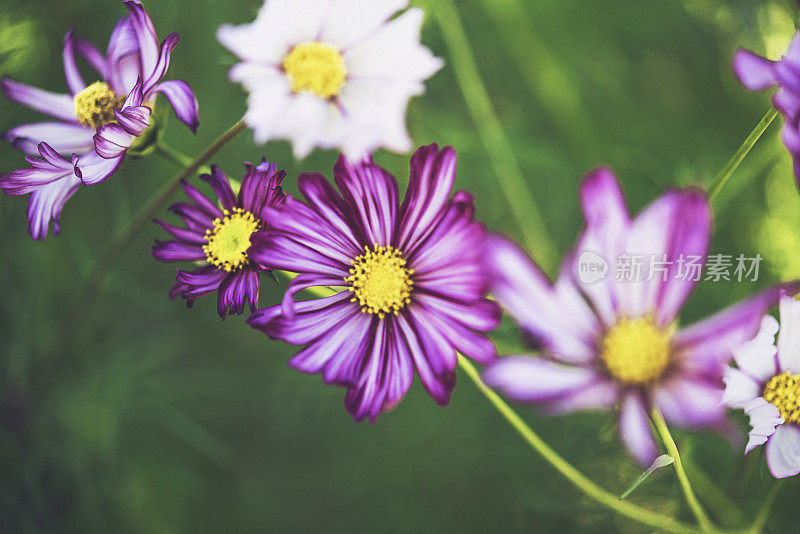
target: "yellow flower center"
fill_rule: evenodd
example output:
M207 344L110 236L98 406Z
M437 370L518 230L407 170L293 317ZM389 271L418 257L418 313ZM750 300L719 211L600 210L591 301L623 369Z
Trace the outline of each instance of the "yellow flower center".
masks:
M670 349L671 333L658 328L649 316L635 319L622 319L608 332L602 342L600 357L609 373L618 381L627 385L644 386L660 378L670 363Z
M260 229L262 222L251 213L238 208L234 208L230 210L224 210L224 217L215 219L213 223L213 230L206 230L206 238L207 244L203 246L208 262L219 268L230 272L238 270L249 263L247 252L251 245L250 241L251 235Z
M346 81L347 69L343 56L337 48L331 45L319 42L306 42L296 46L284 57L282 65L295 93L306 91L311 92L324 99L328 99L339 94Z
M350 284L348 290L354 293L353 302L359 302L363 312L378 314L381 319L388 313L397 314L406 304L410 303L410 296L413 289L413 281L411 277L415 272L406 267L406 261L400 251L390 246L376 246L371 250L365 246L365 253L352 260L353 267L350 271L351 275L344 280Z
M90 128L97 128L116 121L114 111L121 109L126 97L117 96L108 84L104 82L94 82L74 96L74 113L79 123Z
M764 399L774 405L778 410L785 423L795 424L800 423L800 375L793 375L789 372L785 372L772 378L766 385L763 392Z

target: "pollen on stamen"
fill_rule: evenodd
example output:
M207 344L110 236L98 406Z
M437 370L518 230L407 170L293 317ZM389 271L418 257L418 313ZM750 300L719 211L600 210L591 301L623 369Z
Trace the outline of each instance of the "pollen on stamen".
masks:
M383 246L375 245L372 249L364 246L364 253L351 260L353 267L349 270L350 276L343 279L350 284L348 290L354 294L350 301L360 305L362 313L376 314L381 320L388 314L398 315L401 310L411 302L411 296L413 289L413 269L409 269L401 251L391 246Z
M218 218L213 221L213 229L206 230L205 238L207 242L203 247L208 262L223 270L230 272L236 271L248 265L250 261L247 252L251 246L250 239L253 233L257 232L262 226L261 221L251 213L240 208L234 208L230 210L223 210L223 218Z
M310 92L324 99L329 99L338 95L346 82L347 70L344 59L338 48L325 43L312 41L299 44L292 49L285 57L282 62L282 67L291 84L293 93Z
M74 96L74 113L79 123L90 128L98 128L116 121L114 111L122 108L126 97L117 95L106 82L94 82Z
M669 366L671 357L671 331L657 327L650 316L630 319L624 318L611 328L602 340L600 358L609 374L620 383L632 386L645 386L659 380Z
M800 423L800 375L793 375L787 371L772 378L764 387L763 396L766 401L774 405L778 410L785 423L794 424Z

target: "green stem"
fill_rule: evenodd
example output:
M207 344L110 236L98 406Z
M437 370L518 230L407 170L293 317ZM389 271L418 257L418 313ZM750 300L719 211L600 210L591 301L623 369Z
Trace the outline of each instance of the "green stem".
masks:
M188 167L193 163L193 159L189 156L178 150L164 143L160 143L156 145L154 150L157 154L181 167ZM198 172L210 172L210 169L205 165L198 168Z
M721 489L717 485L713 479L691 460L691 456L682 458L683 462L684 468L691 477L694 482L693 484L697 491L701 500L708 508L718 513L715 514L717 518L725 521L726 525L741 525L746 522L745 517L742 513L738 505L732 501L728 495Z
M762 503L752 526L749 532L753 534L759 534L767 521L773 505L780 491L784 484L784 480L777 480L770 489L767 495Z
M458 12L452 0L436 0L426 3L438 20L449 53L449 57L468 108L502 189L506 196L512 213L523 234L526 245L546 271L550 271L556 264L556 253L544 225L544 220L525 179L514 152L499 120L479 71L469 42Z
M189 162L180 172L167 182L155 193L150 198L143 207L120 233L110 241L104 253L96 263L89 275L86 282L77 293L77 300L72 309L72 316L82 321L84 315L91 307L94 301L101 291L109 272L124 251L155 214L178 188L181 181L197 173L202 166L208 162L226 145L247 128L243 118L235 124L219 137L197 157ZM75 333L76 328L69 327L67 332L63 333L65 338L70 339Z
M588 496L607 507L627 517L639 522L664 531L676 533L696 533L698 530L669 516L654 512L620 499L602 488L586 477L551 448L536 434L502 398L482 381L476 368L467 358L459 354L458 359L459 365L488 400L525 440L538 453L556 470ZM310 288L307 291L321 298L328 297L336 293L332 288L319 286ZM295 273L278 271L289 280L295 277Z
M740 146L731 158L712 181L708 191L709 199L713 200L717 196L728 180L776 117L779 112L774 108L770 108Z
M662 531L677 533L695 533L697 529L668 516L644 508L626 501L622 501L616 496L605 490L589 479L569 463L542 440L502 398L482 381L477 370L471 362L460 354L458 358L459 365L481 392L497 410L535 451L557 471L590 498L618 513L641 523Z
M651 411L651 416L655 427L661 438L665 446L667 451L675 460L674 464L677 476L687 502L703 531L710 532L715 530L711 521L703 509L692 488L685 471L677 446L659 409L655 407Z

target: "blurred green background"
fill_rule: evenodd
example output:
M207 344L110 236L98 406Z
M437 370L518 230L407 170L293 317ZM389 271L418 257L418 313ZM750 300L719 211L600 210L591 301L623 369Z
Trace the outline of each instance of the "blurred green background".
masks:
M180 169L154 156L129 160L109 182L80 192L64 209L61 235L38 244L25 234L25 198L0 197L0 532L375 532L544 532L562 529L585 532L645 532L649 530L613 515L582 496L531 452L462 375L449 408L438 408L417 384L399 407L373 424L354 424L342 406L343 391L289 369L285 362L294 351L248 328L239 316L220 323L213 298L201 299L191 311L167 299L175 268L152 260L148 247L161 232L151 224L121 256L100 298L86 315L75 318L70 304L96 259L152 192ZM618 174L636 211L672 184L708 183L767 109L769 96L743 91L730 72L730 57L740 44L777 59L793 34L799 11L794 1L646 0L473 0L456 2L491 99L559 252L569 249L582 225L575 190L582 175L597 164L609 164ZM715 252L766 257L758 283L702 284L684 312L684 322L698 319L777 280L800 276L800 206L788 158L773 125L715 202ZM261 4L258 0L157 1L147 5L161 37L174 30L182 35L168 77L186 79L201 102L201 128L195 138L173 118L165 140L189 154L196 154L245 112L245 95L225 77L233 60L213 38L221 22L250 22ZM104 47L112 26L125 11L120 1L3 0L0 15L0 74L62 92L61 39L70 27ZM449 61L428 84L428 94L412 102L408 122L416 144L453 144L460 153L458 186L475 192L480 216L493 230L519 235ZM738 504L727 519L750 518L771 481L758 451L743 459L744 420L735 415L736 438L676 432L702 497L713 508L721 498L702 481L711 478ZM549 419L524 406L520 413L564 456L611 491L621 493L641 472L620 446L612 413L590 413ZM257 147L247 131L215 159L232 177L241 177L241 162L267 157L289 172L288 191L299 171L330 172L336 154L317 151L304 162L294 162L286 142ZM630 497L639 504L688 518L674 476L665 469ZM800 479L785 486L766 530L773 532L795 531ZM41 117L4 99L0 103L0 131ZM436 54L447 59L447 42L430 15L422 39ZM407 157L380 152L375 158L407 182ZM497 338L504 353L520 350L513 326L505 324ZM0 170L7 172L23 165L22 154L0 149ZM277 302L283 288L263 280L261 305ZM76 325L72 347L64 347L57 329L70 320Z

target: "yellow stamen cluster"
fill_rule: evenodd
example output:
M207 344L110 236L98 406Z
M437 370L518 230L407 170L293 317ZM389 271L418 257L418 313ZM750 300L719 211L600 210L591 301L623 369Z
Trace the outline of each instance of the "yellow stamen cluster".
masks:
M353 268L348 271L352 274L344 280L350 284L348 290L354 293L353 302L358 302L362 308L362 312L376 314L382 319L389 313L397 314L405 305L410 303L410 298L413 287L412 275L415 271L406 267L406 261L400 251L390 246L376 246L371 250L365 246L365 252L352 260Z
M126 97L116 95L109 85L104 82L94 82L74 96L74 113L79 123L90 128L98 128L116 121L114 111L121 109Z
M794 424L800 423L800 375L793 375L789 372L785 372L772 378L766 385L763 392L764 399L774 405L778 410L781 417L784 418L785 423Z
M230 272L237 271L249 263L247 252L251 245L250 241L251 235L259 230L262 222L251 213L240 208L234 208L230 210L223 210L224 217L215 219L213 223L213 230L206 230L205 238L207 242L203 247L208 262L219 268Z
M662 376L669 365L671 352L670 347L671 333L658 328L650 316L633 319L622 319L607 333L602 342L600 358L611 376L619 382L626 385L642 386L652 383Z
M282 65L295 93L304 92L311 92L324 99L329 99L339 94L346 81L347 71L344 59L338 48L328 44L317 42L305 42L296 46L284 57Z

